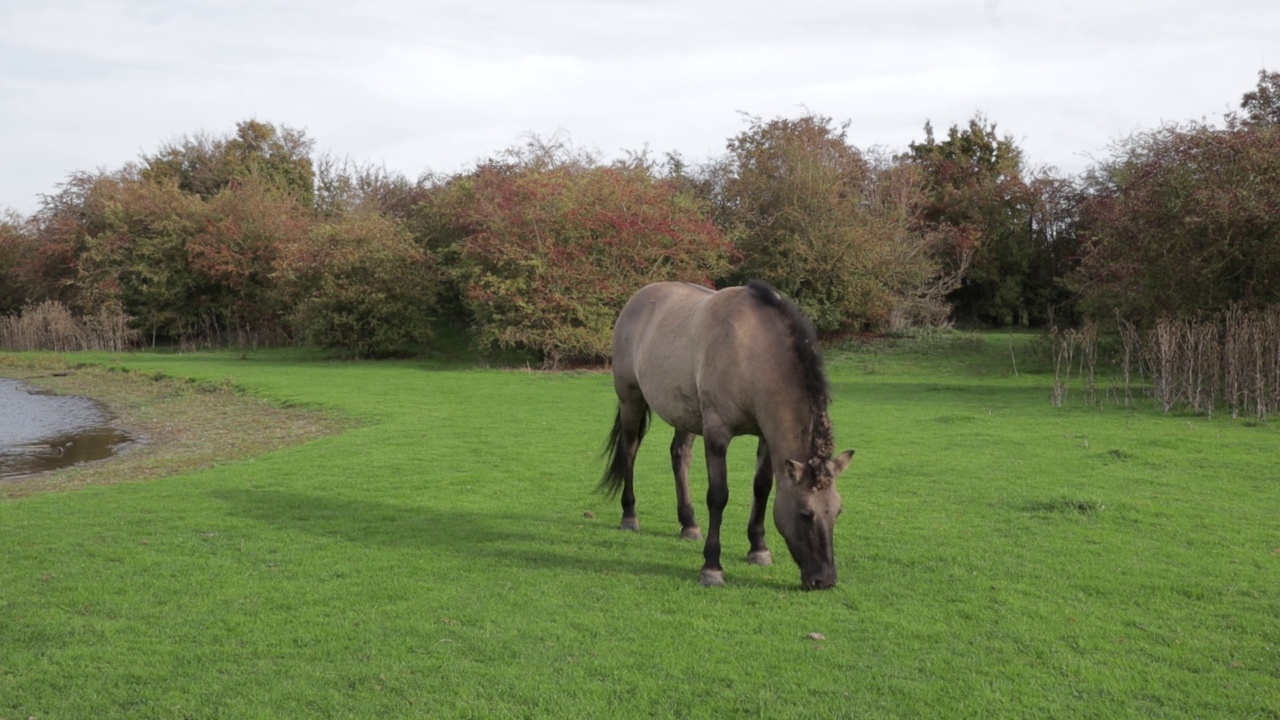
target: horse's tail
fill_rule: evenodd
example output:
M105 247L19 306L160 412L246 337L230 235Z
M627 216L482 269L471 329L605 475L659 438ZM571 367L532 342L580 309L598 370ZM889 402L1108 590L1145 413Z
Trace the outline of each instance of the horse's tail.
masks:
M627 453L625 447L626 441L622 427L621 406L619 406L613 426L603 452L607 460L606 468L597 489L612 497L617 495L625 483L628 461ZM636 441L637 445L647 432L650 418L650 410L646 408L641 420Z

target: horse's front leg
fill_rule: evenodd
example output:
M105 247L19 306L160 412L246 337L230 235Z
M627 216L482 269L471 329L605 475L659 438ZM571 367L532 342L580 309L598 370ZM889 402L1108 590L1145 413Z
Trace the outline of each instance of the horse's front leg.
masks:
M765 541L765 519L769 497L773 483L773 471L768 446L762 437L758 445L757 454L757 464L753 483L754 497L747 530L750 548L747 558L748 564L761 565L772 565L772 557Z
M729 437L721 438L715 435L704 435L704 447L708 471L707 503L709 512L709 529L704 547L704 565L701 571L700 581L703 586L718 586L724 583L723 569L720 562L721 552L720 534L723 512L727 504L729 495L726 460Z
M696 436L692 433L677 430L671 445L671 455L675 484L678 519L682 527L680 534L681 539L698 540L703 537L696 520L694 508L692 504L688 480L693 444Z

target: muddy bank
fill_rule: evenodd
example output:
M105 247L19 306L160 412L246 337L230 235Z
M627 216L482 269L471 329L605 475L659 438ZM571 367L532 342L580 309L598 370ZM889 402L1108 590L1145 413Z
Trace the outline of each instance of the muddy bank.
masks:
M249 457L337 433L355 424L337 413L311 409L287 408L245 394L229 386L192 383L188 381L91 367L71 367L55 357L32 359L0 355L0 376L60 396L75 396L94 399L112 419L109 425L128 437L127 452L103 459L0 481L0 499L12 499L43 492L73 489L85 486L149 480Z

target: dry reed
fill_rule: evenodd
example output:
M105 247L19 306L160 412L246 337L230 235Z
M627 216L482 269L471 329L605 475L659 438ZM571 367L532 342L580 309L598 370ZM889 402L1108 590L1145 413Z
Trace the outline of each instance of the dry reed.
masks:
M1224 403L1234 417L1251 417L1263 420L1280 410L1280 305L1251 311L1236 307L1203 320L1160 318L1143 334L1132 324L1117 316L1120 350L1116 362L1125 405L1130 404L1134 369L1148 381L1147 394L1166 412L1184 408L1210 417ZM1061 406L1067 397L1074 358L1079 357L1078 373L1086 403L1096 404L1095 366L1097 361L1097 327L1089 323L1078 330L1051 329L1055 377L1051 398L1054 406Z
M0 317L0 349L12 351L43 351L66 352L91 350L98 351L120 352L137 346L140 334L129 326L130 318L117 306L104 306L94 313L77 317L64 305L56 301L46 301L36 305L28 305L20 314Z

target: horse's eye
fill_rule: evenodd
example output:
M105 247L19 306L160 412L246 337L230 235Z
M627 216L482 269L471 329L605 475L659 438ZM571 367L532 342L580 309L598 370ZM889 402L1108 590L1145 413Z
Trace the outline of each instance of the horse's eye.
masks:
M815 516L814 510L806 509L805 510L801 510L799 514L802 519L806 521L812 521Z

